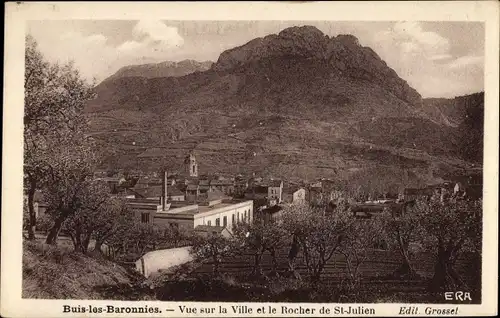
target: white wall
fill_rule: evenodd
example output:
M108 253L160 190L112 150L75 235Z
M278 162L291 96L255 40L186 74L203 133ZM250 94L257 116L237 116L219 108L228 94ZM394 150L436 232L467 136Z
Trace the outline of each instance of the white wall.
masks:
M231 231L233 224L232 215L235 215L235 222L239 221L238 220L238 212L240 223L243 219L246 211L247 215L247 222L253 222L253 203L254 202L250 201L243 205L235 204L232 208L225 207L220 209L220 213L216 213L209 215L201 215L195 218L194 223L194 227L201 225L208 225L209 220L211 222L211 226L216 226L216 219L219 218L220 220L220 226L223 226L223 219L225 215L227 218L227 228ZM218 210L214 210L215 213Z
M305 189L300 188L302 189L299 189L293 193L293 197L292 202L295 204L300 204L305 202L305 194L306 196Z
M190 253L190 247L182 247L180 248L166 249L162 250L158 250L147 253L142 257L136 261L136 269L146 277L148 277L152 274L156 273L160 270L165 270L175 266L181 265L190 261L194 259Z

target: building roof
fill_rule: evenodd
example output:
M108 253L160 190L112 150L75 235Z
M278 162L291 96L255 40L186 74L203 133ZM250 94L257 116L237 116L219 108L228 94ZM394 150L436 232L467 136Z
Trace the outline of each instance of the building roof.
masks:
M189 190L196 190L198 189L198 185L196 184L188 184L186 189Z
M190 184L196 185L200 184L200 179L196 177L189 177L185 179L186 183L192 185Z
M222 180L217 180L215 179L210 181L210 185L216 186L217 185L233 185L233 183L232 181L228 179Z
M225 227L217 226L199 225L195 227L194 231L198 232L213 233L215 232L220 233L223 231L224 231Z
M175 186L173 187L168 187L167 190L167 196L184 196L184 192L183 192L176 187Z
M259 183L256 183L262 186L269 187L280 187L282 184L282 180L270 179L268 180L264 180Z
M139 195L139 196L144 198L153 197L161 197L163 194L163 190L161 185L159 186L154 186L145 188L137 187L132 188L132 191Z
M140 177L136 183L136 185L145 184L149 185L154 184L161 184L162 182L162 180L157 178L153 178L141 177L141 179Z
M267 195L268 191L268 186L257 184L252 187L248 188L245 192L248 193L265 194Z

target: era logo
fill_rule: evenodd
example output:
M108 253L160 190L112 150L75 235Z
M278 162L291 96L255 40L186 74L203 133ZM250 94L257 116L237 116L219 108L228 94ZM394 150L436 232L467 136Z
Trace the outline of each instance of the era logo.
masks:
M469 300L471 301L470 292L466 292L458 291L456 292L445 292L444 294L445 296L445 300L458 300L462 301Z

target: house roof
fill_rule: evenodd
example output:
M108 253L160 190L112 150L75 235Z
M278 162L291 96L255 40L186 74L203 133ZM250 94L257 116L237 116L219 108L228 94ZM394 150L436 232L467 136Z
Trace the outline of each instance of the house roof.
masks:
M262 185L254 185L253 187L246 190L246 193L258 193L267 194L268 192L268 186Z
M167 196L184 196L184 192L183 192L179 189L177 187L173 186L174 187L168 187L167 190Z
M148 197L161 197L163 194L163 190L161 185L159 186L153 186L146 188L137 187L132 188L132 191L139 195L141 197L147 198Z
M217 180L215 179L210 181L210 185L231 185L234 183L230 180Z
M282 185L282 181L280 180L276 180L272 179L274 180L267 180L262 182L262 184L267 186L270 187L280 187Z
M211 233L215 232L220 233L225 229L225 227L217 226L199 225L195 227L194 231L199 232Z
M196 190L198 189L198 185L194 184L188 184L187 186L187 190Z
M147 185L154 184L161 184L162 182L162 180L157 178L148 178L140 177L136 184L149 184Z
M200 179L196 177L189 177L184 180L190 185L196 185L200 184Z

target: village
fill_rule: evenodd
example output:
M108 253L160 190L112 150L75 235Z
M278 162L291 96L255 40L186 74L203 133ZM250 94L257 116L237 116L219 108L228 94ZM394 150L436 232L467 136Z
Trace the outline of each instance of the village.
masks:
M95 172L95 180L104 183L109 187L111 195L126 200L128 206L133 210L138 221L142 223L152 223L174 228L185 233L212 234L230 236L234 225L241 221L252 223L255 219L264 224L279 220L283 207L304 204L315 205L326 201L329 212L346 199L354 218L368 218L389 208L403 214L405 207L418 200L436 197L443 201L452 196L464 199L479 200L482 194L481 180L477 175L467 176L456 182L447 181L440 184L435 184L422 188L405 188L398 194L387 194L382 197L373 198L363 201L356 201L341 191L336 189L334 180L324 178L312 183L286 183L282 180L252 176L247 179L242 174L233 177L207 176L198 170L198 161L192 151L184 159L185 171L170 174L166 171L149 175L128 175L128 180L123 174L107 177L105 171ZM45 212L47 204L36 195L35 207L37 217Z

